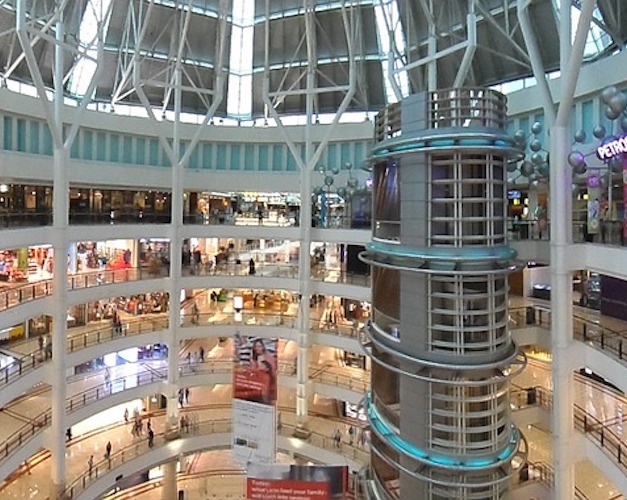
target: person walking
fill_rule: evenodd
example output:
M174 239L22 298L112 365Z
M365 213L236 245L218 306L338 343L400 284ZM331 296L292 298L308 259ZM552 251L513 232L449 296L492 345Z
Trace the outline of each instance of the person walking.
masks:
M154 446L154 433L152 429L151 428L148 432L148 445L151 450Z
M106 445L105 452L105 459L106 457L109 461L111 457L111 455L112 445L110 441L108 441Z
M355 427L352 425L350 425L348 430L349 440L349 445L353 445L355 433Z
M92 476L93 468L94 464L94 460L93 455L90 455L90 456L87 463L88 467L88 474L91 479Z
M128 408L125 408L124 415L124 419L125 423L128 423L129 421L129 413Z

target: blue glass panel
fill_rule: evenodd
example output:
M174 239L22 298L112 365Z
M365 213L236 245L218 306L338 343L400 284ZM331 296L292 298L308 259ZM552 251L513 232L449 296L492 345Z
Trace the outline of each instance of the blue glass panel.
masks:
M231 147L231 155L230 170L241 170L240 160L241 152L241 148L239 144L233 144Z
M155 166L159 165L159 153L160 147L158 139L149 139L149 164Z
M136 140L136 163L141 165L146 164L146 139L139 136Z
M297 171L298 169L296 161L292 153L288 147L287 154L287 166L286 170L289 171Z
M119 149L120 145L119 136L118 134L110 134L110 146L109 157L111 162L119 162L120 157L120 153Z
M101 161L106 161L106 134L101 132L97 132L96 137L96 160Z
M258 171L267 171L269 168L269 163L268 165L269 157L268 159L269 153L269 147L266 145L260 145L258 149Z
M246 144L244 151L244 170L250 171L256 169L254 151L254 145ZM267 155L267 148L266 153ZM267 164L267 157L266 162Z
M213 144L209 143L202 144L202 163L201 168L206 169L211 169L213 166L212 162L213 148Z
M196 169L200 168L199 165L199 150L202 146L198 143L197 143L190 155L188 163L188 168L192 169Z
M93 132L86 130L83 132L82 143L82 158L88 160L92 160L94 155L93 152L94 148L93 139Z
M284 153L287 148L281 145L272 145L273 155L271 169L273 171L283 171L286 169L284 163Z
M12 137L13 126L13 122L12 117L8 116L4 116L3 121L4 136L3 139L3 148L10 151L13 150Z
M217 146L217 155L216 164L217 170L225 170L227 169L226 160L226 150L227 152L226 144L220 143Z
M17 118L17 151L24 152L26 151L26 123L25 119Z
M29 123L30 125L30 143L29 152L33 154L39 154L40 150L40 122L31 120Z
M338 145L335 143L330 143L327 147L326 162L325 166L332 166L336 164L337 162L337 155Z
M44 137L43 150L44 154L48 155L52 155L53 153L53 142L51 133L47 124L43 124Z
M133 163L133 141L132 137L125 136L123 142L123 163Z
M351 154L351 143L342 143L341 146L341 152L340 163L332 166L341 168L344 165L349 162L352 162L353 158Z
M582 103L582 128L586 134L586 143L593 141L593 136L592 132L594 127L593 120L593 104L592 100L587 100Z

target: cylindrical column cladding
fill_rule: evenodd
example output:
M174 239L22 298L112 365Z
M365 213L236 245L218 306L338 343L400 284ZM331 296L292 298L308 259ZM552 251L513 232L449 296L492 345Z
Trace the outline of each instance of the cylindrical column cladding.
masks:
M520 433L510 423L508 391L510 375L523 364L508 333L507 278L514 254L506 245L506 162L516 152L505 131L505 98L497 92L483 89L453 89L415 95L402 102L401 135L377 144L373 152L374 202L374 240L360 257L373 266L373 319L365 333L365 348L372 358L372 391L366 402L373 432L372 465L375 486L381 494L400 488L400 498L447 499L497 499L507 497L511 461L519 452Z

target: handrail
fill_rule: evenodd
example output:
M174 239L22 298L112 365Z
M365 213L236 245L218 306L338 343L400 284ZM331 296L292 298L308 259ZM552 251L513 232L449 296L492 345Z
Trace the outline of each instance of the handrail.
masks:
M20 304L26 302L50 295L52 294L52 280L43 280L33 283L28 283L15 286L10 286L0 291L0 311L2 311Z
M109 458L105 458L93 464L92 470L83 471L63 492L63 497L71 499L77 496L99 478L129 460L150 451L147 440L143 440L131 444L122 449L115 452ZM365 463L370 457L365 451L353 445L342 442L338 448L332 437L326 436L316 431L311 431L307 439L295 438L302 441L306 441L315 446L325 449L340 452L351 459ZM190 437L200 435L218 433L229 433L232 429L232 419L219 419L199 421L190 434ZM277 432L282 436L294 438L296 427L290 424L283 424ZM168 442L165 438L165 431L154 434L153 448L163 446Z
M68 291L76 290L103 285L142 280L149 278L168 277L168 267L161 266L157 273L150 269L138 268L130 268L113 270L107 269L72 274L68 276ZM35 282L17 285L12 285L0 291L0 312L25 302L52 295L52 279L44 279Z
M42 432L48 425L51 421L52 412L49 408L43 412L30 419L30 421L18 429L0 444L0 463L8 458L13 453L24 445L28 440Z
M125 390L130 389L159 381L167 380L167 370L163 369L150 369L137 373L135 376L129 375L112 380L107 384L99 385L68 397L66 403L66 409L67 413L71 413L80 409L94 402ZM122 384L122 389L114 390ZM131 387L127 386L132 382Z
M152 492L161 487L164 481L164 477L158 477L114 493L107 496L107 500L121 500L133 498L137 498L138 496ZM225 477L223 476L232 477L238 476L244 479L246 474L243 469L219 469L204 470L190 473L186 472L178 472L177 477L177 482L180 486L184 481L191 481L203 478L218 476Z
M320 370L317 366L309 366L309 380L315 382L346 388L353 391L364 392L370 387L370 381L346 375L329 373L324 370ZM202 362L189 363L185 362L179 363L179 373L181 377L212 374L217 374L232 373L234 360L230 359L221 359ZM285 375L292 376L296 374L296 365L295 361L279 361L278 366L278 372Z

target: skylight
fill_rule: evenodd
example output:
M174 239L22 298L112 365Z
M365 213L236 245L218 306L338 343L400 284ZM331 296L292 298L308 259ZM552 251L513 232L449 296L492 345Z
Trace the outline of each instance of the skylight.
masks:
M247 0L233 0L232 15L231 49L230 53L227 102L227 115L239 118L249 118L252 113L252 89L253 55L254 2Z
M400 56L405 52L406 45L400 19L397 0L375 0L374 7L379 47L382 58L382 68L385 86L386 100L388 104L396 102L399 100L390 81L388 55L392 50L393 56L393 66L395 70L402 68L404 64ZM408 78L406 72L402 71L393 76L397 86L403 96L409 95L409 87Z
M82 54L78 56L78 59L71 74L69 81L69 92L75 96L84 97L97 68L97 52L96 45L98 33L98 27L100 23L106 23L103 27L103 38L106 34L106 28L107 28L105 16L109 9L112 0L88 0L79 30L79 45L82 49Z

